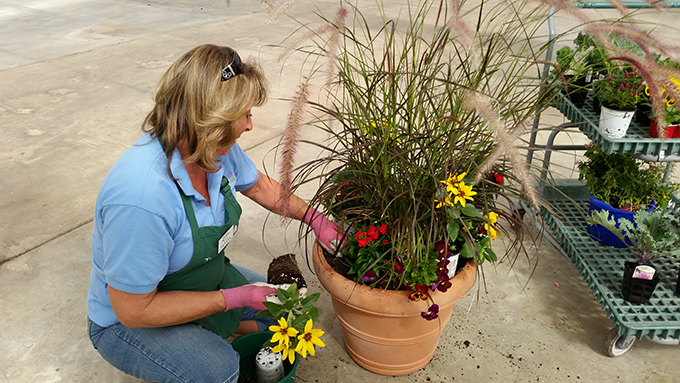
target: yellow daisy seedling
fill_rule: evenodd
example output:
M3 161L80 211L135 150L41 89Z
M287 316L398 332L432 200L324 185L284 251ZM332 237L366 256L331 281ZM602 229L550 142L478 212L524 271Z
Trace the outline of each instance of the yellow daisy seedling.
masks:
M307 351L311 356L315 355L315 345L321 347L325 347L325 344L321 341L320 337L324 334L324 331L317 329L312 328L313 322L310 318L305 325L304 332L298 336L298 343L295 349L296 352L306 358Z
M315 305L321 295L317 292L306 297L302 296L294 283L287 289L278 289L277 298L282 303L262 302L267 309L258 313L259 316L276 319L279 324L268 327L273 334L269 341L272 347L272 351L276 353L280 352L283 360L288 360L291 364L295 362L296 352L305 357L307 352L314 355L314 344L324 348L323 342L318 338L325 332L321 330L312 328L313 322L317 320L319 312ZM304 328L304 334L298 335Z
M283 317L278 319L279 326L272 325L269 328L270 331L275 332L271 339L271 343L277 343L281 344L285 342L290 343L290 338L295 336L300 332L294 328L289 327L285 318Z

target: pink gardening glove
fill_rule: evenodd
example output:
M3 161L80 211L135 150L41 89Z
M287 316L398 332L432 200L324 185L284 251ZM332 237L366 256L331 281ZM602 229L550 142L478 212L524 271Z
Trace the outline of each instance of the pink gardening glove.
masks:
M267 308L261 303L266 301L266 295L277 294L277 289L272 287L262 286L246 285L233 288L220 290L225 300L226 307L225 311L242 307L250 307L257 310L263 310Z
M319 242L324 249L333 254L337 248L342 244L343 235L339 227L315 209L310 207L302 220L311 227L315 234Z

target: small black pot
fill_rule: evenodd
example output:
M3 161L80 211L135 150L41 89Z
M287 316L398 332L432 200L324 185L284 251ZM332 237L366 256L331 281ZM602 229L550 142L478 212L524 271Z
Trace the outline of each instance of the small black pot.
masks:
M580 77L572 80L573 76L568 75L564 77L567 79L567 85L564 90L568 98L576 107L581 108L585 103L588 92L590 87L590 83L586 82L584 77Z
M594 94L592 98L593 102L592 103L592 110L595 115L599 116L601 112L601 104L598 97L597 98L597 94Z
M649 105L645 104L639 104L638 106L637 104L637 109L634 117L634 121L644 126L649 126L651 122L649 115L651 112L651 108Z
M648 304L656 286L660 279L656 268L650 265L646 265L655 269L655 273L653 279L651 280L632 278L635 268L640 264L636 262L624 262L624 271L622 283L622 292L624 300L633 303Z

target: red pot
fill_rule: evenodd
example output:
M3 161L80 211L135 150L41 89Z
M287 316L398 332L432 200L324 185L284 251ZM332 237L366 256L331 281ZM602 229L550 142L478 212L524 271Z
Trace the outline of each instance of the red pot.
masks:
M680 129L678 125L667 126L665 133L665 138L680 138ZM658 138L658 124L656 120L651 120L650 125L649 134L651 137Z

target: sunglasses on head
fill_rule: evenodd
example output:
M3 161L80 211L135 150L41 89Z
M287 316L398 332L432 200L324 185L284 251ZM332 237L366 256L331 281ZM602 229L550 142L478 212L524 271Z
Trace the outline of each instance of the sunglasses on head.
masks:
M233 58L232 62L223 69L221 73L221 81L226 81L237 75L242 73L241 64L241 59L237 52L232 49L233 54Z

